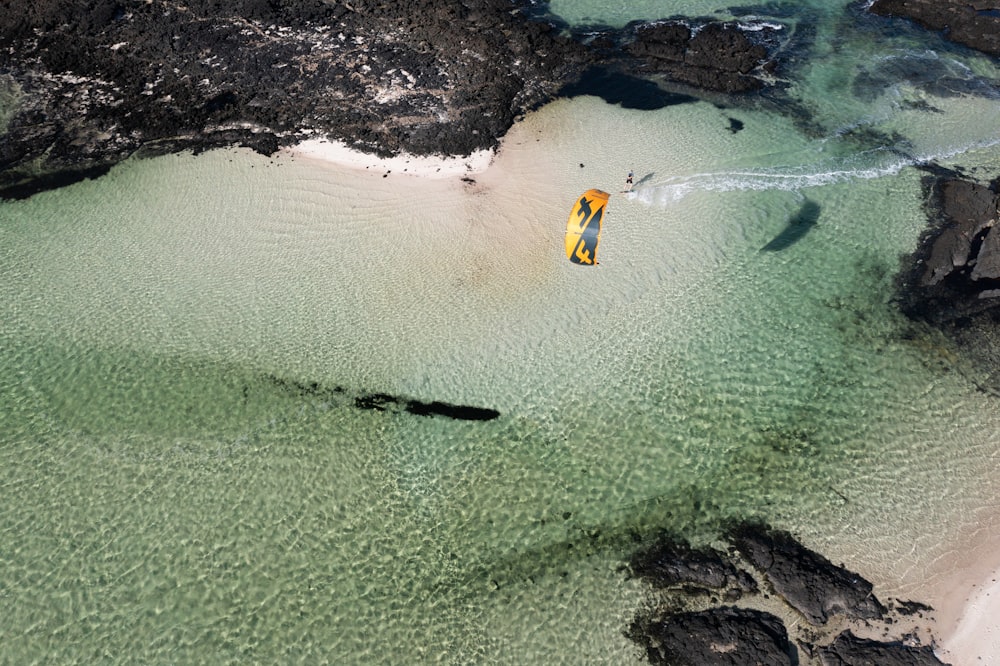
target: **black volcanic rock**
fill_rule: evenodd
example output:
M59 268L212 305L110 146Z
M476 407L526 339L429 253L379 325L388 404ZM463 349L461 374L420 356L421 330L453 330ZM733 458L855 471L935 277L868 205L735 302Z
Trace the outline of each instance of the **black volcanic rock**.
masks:
M822 556L801 545L787 532L745 523L733 530L733 542L746 559L764 573L774 590L813 625L823 625L834 613L857 619L881 618L886 610L873 594L873 586L860 576L834 564Z
M533 5L525 0L353 0L344 3L319 0L129 0L9 0L0 13L0 99L10 100L0 116L0 197L15 197L96 175L129 156L244 145L266 154L316 135L341 140L356 149L385 156L405 151L417 154L463 155L495 146L520 114L549 100L594 65L607 65L626 80L657 87L652 75L712 91L736 92L760 88L770 50L734 25L707 23L677 41L659 30L630 27L584 43L527 16ZM682 98L649 90L644 96L658 104L674 103Z
M928 226L915 251L904 259L905 263L897 279L896 301L902 312L911 319L929 324L945 334L961 355L961 367L964 375L982 391L1000 397L1000 231L998 223L1000 219L1000 177L989 184L972 180L960 174L929 165L924 165L929 174L924 178L925 204ZM932 341L932 347L953 366L959 357Z
M702 89L729 93L746 92L761 88L765 84L759 74L770 66L768 49L763 45L760 34L774 35L774 28L761 28L757 39L753 39L736 23L708 23L695 32L685 22L671 21L637 26L634 40L625 47L628 53L642 60L647 71L665 74L672 80Z
M649 581L658 587L691 586L704 589L727 589L727 596L737 598L746 593L756 593L758 589L756 581L747 573L739 569L723 554L711 548L693 548L685 542L662 536L648 547L632 556L630 566L632 573Z
M940 666L944 663L935 656L932 648L928 646L912 647L899 642L880 642L858 638L848 631L839 635L832 644L819 648L821 666Z
M5 88L16 101L0 145L0 186L10 186L44 172L72 172L112 164L143 148L159 151L196 150L239 143L266 153L301 139L310 131L345 141L356 148L385 155L402 151L461 155L494 146L520 112L546 99L575 72L584 50L572 40L554 35L546 24L528 22L508 0L414 0L404 3L363 0L329 3L320 0L223 2L215 0L120 2L116 0L15 0L0 11L0 98Z
M913 269L902 285L900 299L902 310L911 317L946 326L961 325L971 317L988 316L1000 312L1000 231L997 226L1000 197L997 193L998 182L985 184L961 178L957 174L927 175L924 185L927 192L927 212L931 225L913 259Z
M726 539L735 546L720 552L711 548L693 548L687 543L664 535L631 555L628 570L651 584L650 603L638 612L624 634L643 648L647 660L653 664L688 665L800 664L800 648L812 664L820 660L823 666L878 666L939 664L930 647L920 647L920 637L906 617L934 610L916 601L895 601L889 611L873 596L871 584L798 543L790 534L757 522L743 522L729 528ZM742 567L739 554L769 581L777 595L758 591L755 580ZM808 624L796 620L785 626L774 612L784 616L790 606L810 620ZM881 623L883 642L857 638L851 631L875 631ZM822 626L834 614L841 615L837 622ZM730 605L738 598L742 606Z
M699 612L680 613L661 620L637 620L628 631L628 636L644 647L650 664L669 666L791 666L798 663L795 648L789 643L786 629L777 617L760 611L731 607L721 607Z
M992 55L1000 55L1000 0L875 0L869 10L877 15L909 18L931 30L941 31L947 39Z

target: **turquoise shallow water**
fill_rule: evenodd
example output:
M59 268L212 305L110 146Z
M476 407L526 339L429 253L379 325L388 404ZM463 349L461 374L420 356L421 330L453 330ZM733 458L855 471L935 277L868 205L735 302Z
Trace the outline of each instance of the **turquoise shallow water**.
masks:
M509 136L494 165L471 185L335 169L286 156L270 159L235 150L128 162L101 179L0 206L0 457L0 559L0 662L624 663L637 657L622 632L646 593L617 570L636 538L667 528L697 540L711 539L723 520L762 516L877 581L880 591L909 590L996 499L997 409L944 339L899 317L891 303L893 275L924 227L918 160L935 159L986 177L997 174L999 111L986 83L1000 76L992 62L903 27L894 32L836 7L797 5L792 20L807 17L826 38L804 54L791 84L796 114L689 104L648 112L622 109L588 97L554 103L528 116ZM560 239L570 201L595 185L614 192L596 270L566 263ZM495 408L499 419L476 423L355 409L354 398L371 392ZM653 5L615 9L603 21L722 8ZM596 14L594 6L551 7L573 22ZM917 75L930 70L954 75L948 92ZM630 167L640 181L631 199L616 193Z

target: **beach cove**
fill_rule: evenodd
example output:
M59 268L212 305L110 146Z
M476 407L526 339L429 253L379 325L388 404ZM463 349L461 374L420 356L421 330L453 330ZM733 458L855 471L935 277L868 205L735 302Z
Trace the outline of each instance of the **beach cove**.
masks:
M710 544L726 520L760 517L873 582L879 598L915 599L936 608L922 632L937 637L940 657L954 664L985 663L996 653L997 419L996 398L977 389L977 375L941 334L903 318L893 306L894 275L926 226L918 161L931 160L989 178L1000 174L995 98L970 94L946 96L895 68L943 68L972 85L996 74L995 65L967 54L927 55L925 37L908 33L856 59L882 65L817 65L794 83L817 109L808 131L791 116L695 101L644 112L585 96L552 102L517 122L497 151L459 160L375 159L316 142L269 157L238 149L128 160L101 178L0 205L3 466L6 572L0 592L4 660L277 662L634 663L643 655L622 633L649 593L620 570L637 540L664 529ZM561 242L570 203L590 186L613 192L597 268L568 264ZM366 408L372 394L486 407L501 414L486 423ZM856 97L839 77L860 72L879 85ZM825 24L843 51L871 42ZM635 195L618 193L630 168L636 172Z
M806 199L797 191L694 191L677 200L668 174L708 172L713 154L754 155L771 138L727 131L727 113L709 106L667 109L674 132L639 132L654 163L634 166L640 181L635 199L613 196L600 266L590 271L566 263L560 245L567 201L592 184L613 189L637 148L627 137L655 118L582 98L550 105L516 126L489 167L434 180L405 174L403 164L324 164L312 157L227 151L127 163L103 178L6 206L7 297L8 398L8 478L22 553L48 553L11 563L21 584L7 587L18 653L88 649L75 632L96 631L119 650L155 661L194 655L347 655L365 662L464 655L496 663L577 658L605 663L631 658L635 649L620 633L646 592L616 571L633 533L665 528L709 540L720 518L760 514L873 581L879 594L936 603L929 581L952 593L964 554L984 538L994 500L988 462L996 444L990 399L971 387L942 340L899 335L909 327L885 302L891 276L872 244L903 252L921 230L920 217L883 201L887 194L908 202L919 193L917 173L839 182L808 189L808 199L841 211L783 252L761 252ZM349 400L291 390L273 378L487 406L502 414L483 425L351 409ZM851 222L877 204L892 230L875 237ZM596 162L588 136L617 126L620 131ZM243 623L256 614L282 635L270 640ZM817 261L826 279L810 282L794 276ZM381 655L367 637L374 625L393 656ZM66 609L55 590L70 583L79 591ZM30 585L39 565L64 574ZM165 629L170 641L147 640Z

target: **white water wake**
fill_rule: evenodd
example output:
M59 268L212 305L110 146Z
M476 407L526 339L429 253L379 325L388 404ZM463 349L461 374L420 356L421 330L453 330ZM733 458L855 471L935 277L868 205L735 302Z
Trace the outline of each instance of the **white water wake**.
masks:
M961 154L1000 145L1000 137L957 147L939 148L924 154L909 154L894 148L880 148L843 157L829 159L818 163L767 168L731 170L675 176L647 184L640 183L629 195L633 199L652 205L669 205L677 202L694 192L771 191L794 191L859 180L869 180L898 175L904 168L950 160Z
M769 191L775 190L794 191L856 180L867 180L896 175L903 169L923 161L895 151L879 150L879 155L872 159L872 153L866 154L868 164L852 166L851 162L865 161L860 154L838 161L825 168L820 165L810 165L700 173L680 176L673 176L661 181L640 186L634 190L634 198L648 204L666 205L677 202L694 192Z

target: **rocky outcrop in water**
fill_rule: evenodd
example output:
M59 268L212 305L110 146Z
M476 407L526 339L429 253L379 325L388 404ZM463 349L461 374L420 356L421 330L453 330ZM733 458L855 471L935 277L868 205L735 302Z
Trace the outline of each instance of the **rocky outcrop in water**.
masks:
M885 607L874 597L872 584L857 574L835 565L825 558L801 545L789 533L743 524L733 532L733 541L744 557L765 575L774 590L810 622L815 625L825 624L833 615L839 614L854 619L879 619L885 614Z
M736 24L710 23L694 32L687 22L672 21L640 25L635 30L635 39L625 47L626 52L641 60L643 70L667 75L672 80L702 89L731 93L752 91L763 87L765 74L775 65L764 42L778 39L774 27L760 27L754 39Z
M993 55L1000 55L1000 1L996 0L875 0L869 10L878 15L909 18L929 29L941 32L947 39Z
M857 664L941 664L930 646L921 646L916 634L901 635L909 621L922 618L931 608L915 602L897 602L887 609L876 597L870 582L802 545L790 534L755 522L735 526L725 539L733 545L724 551L711 548L693 548L686 542L663 535L631 556L628 571L651 584L657 602L639 612L625 634L640 646L651 664L745 666L764 664L785 665L847 666ZM880 631L882 640L857 637L846 625L871 633ZM779 617L791 612L806 621L785 625Z
M912 319L929 323L943 332L958 345L971 368L967 374L983 390L1000 396L1000 289L1000 194L1000 178L988 183L972 180L957 172L926 165L929 174L924 178L925 208L929 225L913 255L905 259L907 266L900 274L897 300L903 312Z
M952 322L1000 307L1000 229L996 229L1000 202L997 193L998 181L986 184L964 179L956 174L926 177L927 211L932 227L922 240L916 268L904 298L904 308L910 315L938 323Z
M930 646L910 646L900 642L879 642L859 638L848 630L837 637L833 643L818 650L822 666L939 666L942 662L935 656Z
M414 0L404 3L370 0L327 2L323 0L186 0L12 0L0 14L0 197L18 197L86 177L95 177L129 155L205 149L238 144L266 153L315 135L341 140L358 149L383 155L400 153L460 155L495 146L519 114L550 99L588 67L601 65L617 75L643 74L728 93L757 88L770 51L732 25L707 23L696 35L686 27L608 30L589 45L527 15L534 6L507 0Z
M755 610L732 607L720 607L698 612L672 614L662 620L637 621L630 630L629 635L644 647L650 664L668 666L742 666L748 664L759 666L794 666L797 662L785 628L780 619L771 614Z

